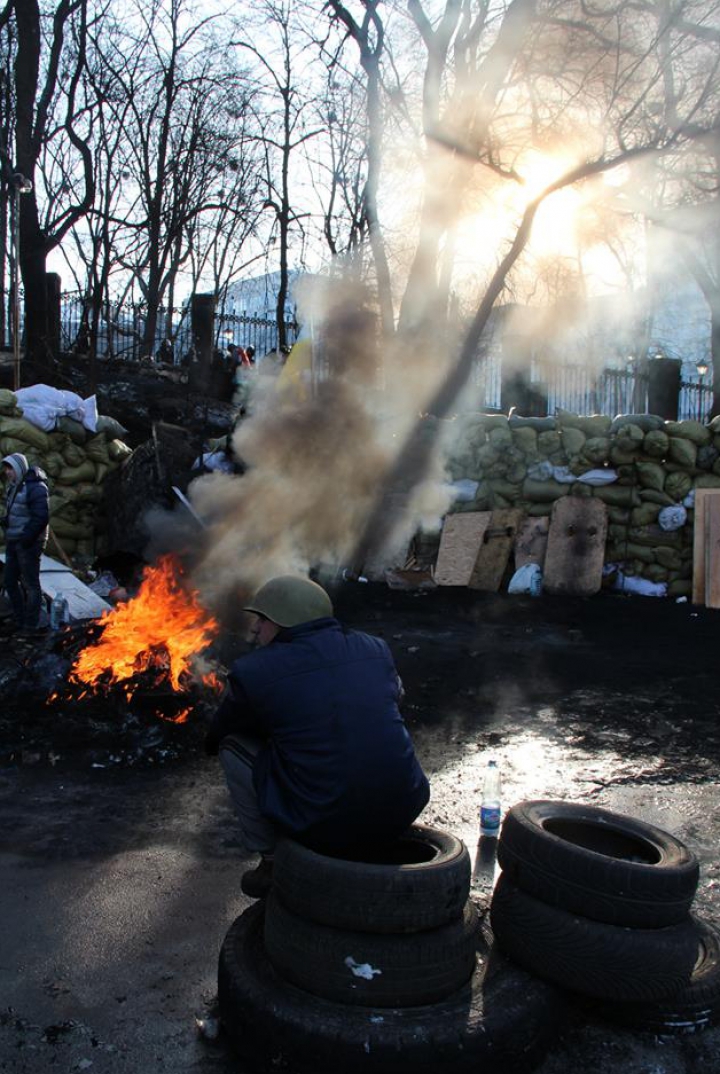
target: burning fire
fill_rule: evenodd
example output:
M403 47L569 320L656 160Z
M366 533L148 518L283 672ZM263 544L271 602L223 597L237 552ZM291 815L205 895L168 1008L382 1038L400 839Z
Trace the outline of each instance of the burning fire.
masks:
M129 701L140 686L169 684L175 692L185 690L194 676L193 660L217 635L220 625L200 605L196 593L185 588L182 583L182 572L179 562L173 556L163 556L156 565L145 568L139 591L133 599L117 606L100 619L102 634L98 641L80 651L69 673L69 682L89 688L78 696L83 697L89 693L107 692L111 686L119 685ZM204 685L212 689L220 689L220 682L214 673L199 677ZM175 722L184 722L189 709L175 716Z

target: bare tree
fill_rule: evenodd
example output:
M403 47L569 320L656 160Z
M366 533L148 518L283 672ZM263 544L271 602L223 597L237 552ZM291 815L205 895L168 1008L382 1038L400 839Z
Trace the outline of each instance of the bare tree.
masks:
M256 15L266 30L262 50L242 27L233 43L253 60L257 91L254 105L260 139L265 153L263 180L265 187L264 206L273 216L268 242L276 247L280 279L276 303L276 313L279 347L287 347L286 308L289 294L290 248L302 236L303 223L308 210L302 205L297 182L293 174L293 164L298 158L298 151L317 137L322 128L307 122L312 115L311 104L315 90L307 68L311 44L303 29L300 9L295 9L290 0L264 0Z
M15 110L15 169L33 183L33 190L19 198L20 265L25 294L26 349L28 356L45 363L50 358L46 261L48 253L60 244L77 220L87 212L94 199L94 177L86 118L78 114L76 93L85 68L88 19L88 0L60 0L47 16L41 12L38 0L9 0L0 16L0 28L13 21L17 43L14 68L13 91ZM82 182L69 190L61 185L42 206L38 196L37 171L39 161L48 140L64 140L76 155Z

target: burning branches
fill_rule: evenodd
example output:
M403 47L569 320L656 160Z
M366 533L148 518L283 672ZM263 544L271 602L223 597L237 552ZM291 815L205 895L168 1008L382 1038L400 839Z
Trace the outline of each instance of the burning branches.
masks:
M75 654L68 678L69 693L78 701L92 695L107 695L116 689L127 702L138 694L158 696L158 691L172 701L169 707L176 708L177 695L184 695L194 686L203 686L214 692L219 690L220 682L214 671L202 671L199 657L218 635L219 624L200 604L196 593L183 586L181 565L175 557L165 555L156 565L146 567L138 594L131 600L118 606L100 620L100 636ZM169 718L166 711L157 714L183 723L189 713L187 706Z

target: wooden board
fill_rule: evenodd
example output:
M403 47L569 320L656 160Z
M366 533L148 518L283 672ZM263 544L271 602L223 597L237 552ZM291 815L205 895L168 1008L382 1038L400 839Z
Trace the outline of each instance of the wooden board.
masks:
M693 556L693 571L691 600L693 604L704 605L706 601L706 563L707 559L706 542L707 525L706 518L706 511L708 503L714 498L720 498L720 489L707 489L699 488L695 490L694 507Z
M485 529L469 583L469 588L485 591L496 592L499 588L508 565L511 552L516 540L518 527L523 514L522 510L515 508L493 510L491 514L490 525Z
M518 530L514 548L515 568L519 569L528 564L536 564L542 568L544 564L547 547L550 521L549 517L529 517L521 521Z
M491 521L491 512L467 512L447 515L443 527L435 570L435 581L438 586L467 586L470 582L484 534Z
M43 593L51 599L60 592L67 600L69 612L72 619L77 620L100 617L104 612L112 610L112 606L96 594L76 576L68 566L45 555L41 555L40 582ZM4 564L5 554L1 553L0 559Z
M551 517L543 576L543 590L548 593L587 596L597 593L601 588L607 526L607 507L601 500L566 496L554 503Z
M720 608L720 495L716 494L706 499L704 509L704 560L705 564L704 593L704 604L710 608Z

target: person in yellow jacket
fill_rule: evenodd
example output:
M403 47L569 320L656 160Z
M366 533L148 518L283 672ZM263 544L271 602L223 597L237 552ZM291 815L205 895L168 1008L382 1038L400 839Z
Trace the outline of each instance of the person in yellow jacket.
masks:
M283 398L299 403L308 402L312 391L312 340L308 337L298 339L293 346L278 376L277 383L277 390Z

